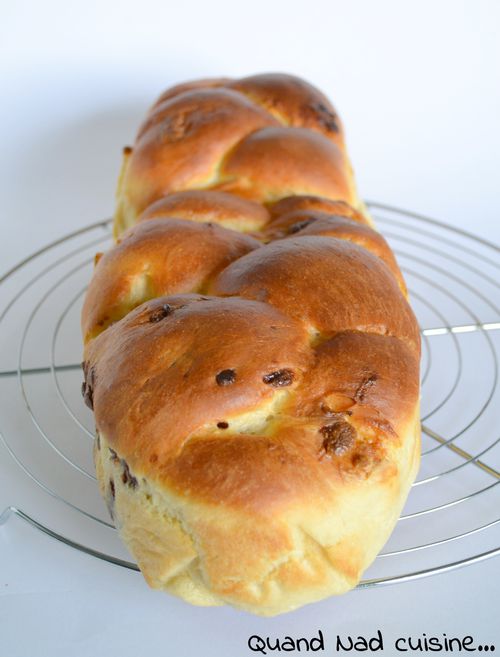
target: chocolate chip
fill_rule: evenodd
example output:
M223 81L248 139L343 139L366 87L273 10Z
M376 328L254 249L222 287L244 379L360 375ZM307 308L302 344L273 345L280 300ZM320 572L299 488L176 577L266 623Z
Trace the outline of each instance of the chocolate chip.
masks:
M82 363L82 368L84 372L84 381L82 384L81 391L85 404L93 411L93 394L95 382L95 367L89 367L87 362Z
M119 460L119 459L115 450L108 448L111 455L111 458L112 462L118 462Z
M286 369L275 371L268 374L264 375L263 382L274 387L279 387L288 386L292 384L294 380L294 374L292 370Z
M82 396L86 402L85 398L87 395L87 385L85 381L83 381L81 385L81 392Z
M115 487L113 479L110 479L109 486L110 486L110 490L112 498L115 499Z
M328 131L338 133L340 129L338 122L338 117L329 109L322 103L315 103L310 106L316 114L318 119Z
M231 369L225 369L218 373L215 378L218 385L223 386L229 385L234 383L236 379L236 372Z
M306 219L295 223L289 227L288 231L289 235L297 232L308 225L314 220L312 219Z
M123 484L128 484L132 488L136 488L138 484L137 478L131 474L129 467L125 460L122 459L121 463L123 468L122 477L121 477Z
M327 455L334 455L339 456L345 453L350 449L354 442L356 434L355 429L348 423L342 420L340 420L332 424L321 427L320 432L324 437L322 448L323 453Z
M153 311L149 317L149 321L152 323L158 322L170 315L173 309L169 304L164 304Z
M369 465L370 461L368 454L364 453L354 453L351 459L352 466L359 469L367 467Z
M230 426L229 425L226 421L222 421L217 423L217 427L220 429L226 429Z
M364 400L366 395L370 388L374 386L378 378L376 374L372 374L365 378L361 383L357 389L355 393L354 398L356 401L361 402Z

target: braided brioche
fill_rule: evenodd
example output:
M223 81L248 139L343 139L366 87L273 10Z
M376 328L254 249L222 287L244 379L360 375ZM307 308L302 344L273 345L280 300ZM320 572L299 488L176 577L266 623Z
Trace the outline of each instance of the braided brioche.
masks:
M345 148L341 122L329 101L308 83L287 75L260 75L238 80L205 80L176 86L162 95L149 111L132 148L126 148L118 189L114 248L98 257L84 304L81 324L85 343L83 395L95 414L97 433L94 452L99 485L116 525L149 584L201 605L230 604L264 616L276 614L354 587L389 536L417 471L419 456L419 332L395 258L359 200Z

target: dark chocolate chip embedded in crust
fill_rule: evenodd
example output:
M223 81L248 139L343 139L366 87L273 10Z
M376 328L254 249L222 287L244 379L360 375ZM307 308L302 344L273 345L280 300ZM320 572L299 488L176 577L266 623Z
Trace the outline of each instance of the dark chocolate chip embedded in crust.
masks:
M338 121L338 117L322 103L315 103L310 106L316 114L319 120L322 124L328 131L338 133L340 129Z
M331 424L321 427L320 432L324 437L322 445L322 451L325 455L332 456L332 455L341 456L349 450L355 442L356 432L353 426L343 420L339 420Z
M136 488L138 485L138 481L136 477L131 474L129 467L125 460L122 459L121 462L123 468L122 477L121 477L123 484L127 484L132 488Z
M93 411L93 396L95 381L95 367L89 367L87 362L83 362L82 366L84 373L84 381L82 384L81 391L85 404Z
M311 217L310 219L306 219L295 223L289 227L288 232L290 234L292 234L296 233L310 224L313 220Z
M293 383L295 376L293 371L288 369L282 369L270 373L263 376L263 382L274 387L282 387L291 385Z
M81 393L84 400L84 402L92 411L93 409L93 404L92 393L91 389L87 387L87 385L85 381L83 381L81 387Z
M230 385L234 383L236 379L236 374L235 370L230 369L226 369L221 371L215 376L216 382L219 386L223 386Z
M168 304L164 304L156 309L150 314L149 318L149 322L154 323L158 322L164 319L171 314L173 308Z
M113 479L110 479L109 484L111 495L114 500L115 498L115 485Z
M112 448L108 448L110 453L110 457L112 461L113 462L118 462L119 460L117 453Z
M355 393L354 399L359 402L361 402L364 400L367 393L376 383L378 376L375 374L371 374L364 379L358 387Z
M217 427L220 429L226 429L230 426L229 425L227 422L223 421L217 423Z
M370 458L368 454L361 452L353 454L351 458L351 462L352 466L358 468L362 468L368 466L370 462Z

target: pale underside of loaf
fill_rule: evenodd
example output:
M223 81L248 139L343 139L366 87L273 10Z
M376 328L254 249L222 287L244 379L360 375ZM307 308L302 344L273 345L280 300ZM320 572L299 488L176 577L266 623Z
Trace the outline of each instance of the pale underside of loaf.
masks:
M408 303L405 284L393 255L357 196L339 117L324 95L297 77L274 74L235 80L220 79L188 83L167 91L149 111L132 148L125 149L115 223L116 246L99 256L83 309L85 400L94 410L98 435L94 451L99 486L121 535L149 584L199 605L229 604L263 616L281 613L354 587L388 538L400 514L419 464L419 330Z
M95 455L96 469L102 492L124 541L137 560L149 585L178 596L192 604L203 606L232 605L259 615L270 616L286 612L329 596L341 594L353 588L383 546L397 521L418 467L419 459L419 414L403 438L408 450L400 454L401 464L396 472L373 474L370 484L346 486L342 502L331 499L331 508L316 515L307 500L283 513L261 517L235 516L223 506L206 504L190 505L180 496L169 494L169 490L139 478L140 484L135 488L123 482L123 464L110 456L107 442L100 436L101 449ZM109 481L114 481L114 499L109 490Z

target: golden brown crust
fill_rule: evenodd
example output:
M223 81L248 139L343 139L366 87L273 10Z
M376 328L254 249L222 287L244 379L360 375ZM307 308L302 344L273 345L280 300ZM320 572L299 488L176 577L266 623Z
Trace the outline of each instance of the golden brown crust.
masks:
M351 206L338 204L340 208L340 213L336 214L307 209L308 210L293 210L280 215L267 226L263 233L265 240L281 239L293 236L299 237L309 235L328 236L350 241L363 247L383 260L397 280L401 290L406 296L406 286L391 249L382 235L366 224L363 215L355 213L350 217L347 209Z
M291 195L269 205L269 210L272 218L270 227L275 223L285 219L290 213L298 211L313 211L323 212L332 215L345 217L360 223L371 225L371 223L367 216L344 201L337 200L333 201L322 197L306 195Z
M99 484L121 534L151 586L168 590L196 604L230 604L267 616L352 588L387 538L399 514L417 470L419 457L419 332L395 258L357 196L339 119L331 103L310 84L291 76L271 74L238 80L218 79L190 82L166 91L149 111L132 149L125 149L114 230L119 244L98 259L81 318L85 342L84 399L94 410L99 436L94 452Z
M343 147L343 130L341 121L333 106L325 95L306 81L291 75L275 74L264 74L251 76L230 82L227 87L237 90L253 100L272 114L282 123L289 126L307 128L318 132L327 137L339 145Z
M267 304L237 298L223 299L192 294L158 298L143 304L89 343L85 358L94 378L93 404L98 425L121 454L128 458L133 454L146 463L153 462L155 471L163 466L163 453L168 457L175 455L185 439L204 426L223 434L215 425L235 414L248 412L273 400L283 389L296 386L311 357L304 327ZM264 376L283 369L292 369L296 378L291 386L274 386L263 381ZM219 373L230 371L234 381L217 380ZM169 312L159 319L158 314L168 304Z
M231 81L230 78L208 78L177 84L163 92L148 112L148 116L155 112L157 108L167 101L176 96L178 96L188 91L207 88L215 88L224 86Z
M312 416L323 413L327 418L332 414L348 410L350 421L359 418L366 423L370 415L375 427L379 426L382 432L388 433L388 437L404 434L404 428L414 415L415 401L419 394L418 376L419 368L419 355L398 338L357 332L339 332L331 339L321 343L315 350L314 363L308 371L302 386L297 393L296 404L297 412L301 415ZM406 376L401 376L403 370Z
M346 155L341 122L335 110L323 94L306 82L292 76L270 74L231 81L223 79L201 80L177 86L164 93L152 107L140 128L133 148L126 149L119 185L115 229L117 235L135 222L139 214L154 202L173 192L194 189L218 189L235 193L262 203L278 200L290 194L310 194L353 203L358 203L351 168Z
M382 260L365 249L349 241L328 237L306 235L271 242L239 259L222 271L209 288L211 293L224 296L237 295L266 302L277 307L286 314L303 321L312 334L331 335L339 331L354 330L396 336L418 349L419 335L414 316L389 269Z
M82 330L86 341L97 335L108 326L122 318L134 308L149 299L168 294L187 292L204 292L215 275L234 260L261 245L256 239L211 223L198 223L191 221L164 217L143 222L129 229L122 237L116 247L100 258L86 296L82 315L83 319Z
M190 190L183 192L173 193L150 205L137 221L162 217L174 217L199 222L212 222L228 228L242 232L259 231L269 220L269 213L262 205L241 198L237 196L219 191L197 190Z
M345 156L340 148L320 134L304 128L269 127L255 131L233 149L221 165L219 188L265 203L280 199L291 194L313 195L342 200L352 204L356 202L356 194Z
M118 209L122 226L127 227L132 224L140 213L155 201L170 193L189 189L213 187L220 182L219 171L222 159L247 135L262 127L277 125L276 121L271 115L236 92L224 89L202 89L183 93L168 100L157 107L142 126L132 152L128 155L126 167L122 178Z

